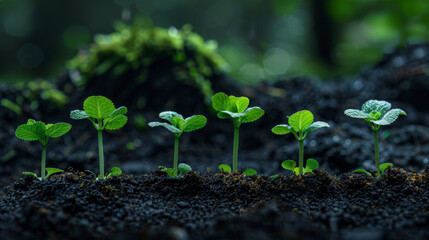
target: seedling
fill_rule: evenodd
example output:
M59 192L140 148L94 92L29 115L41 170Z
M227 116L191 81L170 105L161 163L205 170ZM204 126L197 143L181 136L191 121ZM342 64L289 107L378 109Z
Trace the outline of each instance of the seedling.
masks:
M41 177L38 177L35 173L29 172L22 172L26 175L31 175L35 177L41 181L45 179L54 173L63 172L63 170L55 168L46 168L46 149L50 138L57 138L67 133L71 129L71 125L67 123L46 124L40 121L36 121L32 119L29 119L26 124L20 125L16 130L15 134L19 139L29 141L39 141L42 147L41 172ZM46 176L46 172L48 173Z
M264 115L264 111L259 107L252 107L248 108L249 103L249 99L246 97L241 97L229 96L221 92L214 95L211 99L213 108L218 111L217 116L222 119L232 119L234 128L234 135L233 158L233 171L237 171L238 163L238 155L239 133L239 129L242 123L248 123L253 122L257 120Z
M184 163L180 163L178 166L178 170L173 169L171 168L167 168L163 166L159 166L158 168L162 171L167 173L169 177L176 178L180 177L184 175L188 172L192 171L192 168L188 165Z
M169 121L171 123L151 122L149 124L150 127L154 127L161 126L172 132L175 138L174 147L174 161L173 168L172 172L175 171L177 176L178 164L178 158L179 140L181 136L184 132L189 132L203 128L207 124L207 119L202 115L196 115L186 118L186 119L181 115L173 111L160 112L159 117L162 119ZM184 164L187 166L189 165Z
M98 132L99 160L99 178L105 178L104 167L104 155L102 135L103 130L116 130L122 128L126 124L128 119L124 114L128 113L127 112L127 107L122 106L116 109L112 101L105 97L101 96L92 96L87 98L84 102L83 107L84 110L77 110L71 111L70 116L71 118L76 120L87 119L90 121Z
M404 111L400 109L391 109L391 105L388 101L369 100L363 104L361 110L353 109L347 109L344 113L348 116L354 118L364 119L369 125L374 134L375 154L376 173L376 177L379 178L380 174L384 174L384 170L394 165L390 163L380 164L379 156L378 133L381 126L388 125L392 124L400 115L407 115ZM358 169L352 172L361 172L372 175L363 169Z
M220 164L219 166L219 170L222 172L229 173L231 172L231 167L227 164ZM243 174L245 176L250 176L257 175L257 171L251 168L249 168L245 170L244 169Z
M118 167L112 167L110 173L105 177L108 178L112 176L118 176L122 174L122 170ZM85 170L83 171L87 172L92 175L97 179L97 176L93 171L89 170Z
M292 133L299 142L299 167L295 169L296 162L292 160L287 160L282 163L282 167L289 170L293 171L297 175L302 175L311 171L320 167L316 160L312 159L308 159L305 169L303 165L304 155L304 141L308 134L310 132L314 131L323 127L329 127L329 123L318 121L314 123L314 116L310 111L306 110L302 110L288 117L288 121L289 125L284 124L276 125L272 130L273 134L282 135Z

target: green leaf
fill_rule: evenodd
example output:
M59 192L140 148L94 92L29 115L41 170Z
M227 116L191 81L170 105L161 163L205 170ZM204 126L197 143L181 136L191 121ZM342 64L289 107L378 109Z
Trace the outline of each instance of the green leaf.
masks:
M173 124L173 119L176 117L180 117L178 118L184 119L182 115L177 113L173 111L163 111L165 112L161 112L159 115L160 118L168 121L172 124Z
M229 173L231 172L231 167L227 164L220 164L219 166L219 170L222 172Z
M90 116L89 115L84 112L86 111L78 110L74 110L70 112L70 118L76 120L80 120L90 118Z
M357 169L351 172L354 173L364 173L369 176L372 177L372 175L364 169Z
M36 123L36 121L32 119L28 119L27 121L27 125L30 125Z
M247 108L249 104L249 99L246 97L237 97L231 96L230 95L230 99L231 101L231 97L235 100L232 100L232 101L235 105L238 113L240 113L244 112Z
M259 107L251 107L245 111L246 115L242 118L241 122L243 123L247 123L256 121L257 120L264 115L264 111Z
M304 174L307 173L311 173L311 172L319 167L319 163L314 159L310 158L306 160L306 166L304 170Z
M313 123L303 131L307 132L311 132L324 127L330 127L328 123L320 121L318 121Z
M96 177L97 179L97 176L93 171L89 170L84 170L84 172L87 172L93 175L95 179Z
M230 103L229 97L224 93L222 92L220 92L211 97L213 108L218 111L223 111L228 110Z
M293 171L295 175L299 175L299 167L295 167L293 170Z
M296 165L296 162L292 160L287 160L282 162L282 166L284 169L293 171Z
M179 174L179 176L181 176L188 172L192 171L192 169L189 165L184 163L180 163L178 166Z
M179 176L178 175L177 170L175 170L170 168L168 169L162 169L161 171L165 172L167 173L169 177L175 178Z
M220 119L231 119L231 116L229 114L222 112L218 112L217 115Z
M199 129L203 128L206 124L207 123L207 119L205 116L201 115L195 115L185 119L185 123L182 126L181 130L185 132L190 132Z
M121 115L123 115L127 113L127 108L128 107L122 106L118 108L113 111L109 116L110 117L115 117Z
M221 111L219 114L218 112L218 117L223 119L224 118L234 118L232 119L236 118L243 117L247 114L243 112L244 113L236 113L228 111ZM223 117L224 116L226 115L221 115L223 116L221 117L219 115L221 113L225 114L230 117Z
M246 176L252 176L257 175L257 171L253 169L249 168L245 170L244 170L243 174Z
M151 127L154 127L161 126L165 128L171 132L174 133L178 134L181 133L181 130L167 123L154 122L150 122L148 125Z
M279 175L277 174L275 175L270 176L270 178L271 178L275 179L279 177Z
M374 111L384 114L386 112L391 108L391 104L390 103L386 101L373 100L369 100L363 104L362 109L363 112L369 114Z
M393 165L392 163L382 163L384 164L380 164L380 170L383 175L385 171L385 170L390 167L390 168L394 166Z
M272 132L277 135L284 135L289 133L293 131L293 128L285 124L279 124L272 128Z
M51 175L57 173L64 172L64 170L56 168L47 168L45 169L47 173L46 178L47 178Z
M37 133L35 126L34 128L33 124L27 125L28 124L23 124L18 127L15 132L16 137L17 137L22 140L30 141L34 141L39 140L38 131Z
M109 130L116 130L121 128L126 124L128 119L127 117L123 115L119 115L111 119L110 118L106 125L105 123L105 128Z
M37 174L30 172L22 172L23 175L30 175L34 177L40 181L42 181L42 179L41 178L37 176Z
M113 113L116 110L114 105L112 101L107 98L103 96L92 96L87 98L84 102L84 107L83 107L86 114L96 119L103 119L107 117Z
M381 125L389 125L395 121L398 117L400 115L406 115L406 114L403 110L399 109L393 109L389 111L382 117L382 119L375 121L370 121L373 122L374 124Z
M118 176L122 174L122 170L118 167L112 167L110 172L108 176L108 177L113 176Z
M52 124L46 131L46 135L51 138L57 138L69 132L72 126L70 124L66 123L55 123L57 124Z
M314 116L313 115L310 111L306 110L303 110L296 113L289 117L288 122L291 127L296 131L298 132L302 132L304 130L312 124L314 120Z
M346 110L345 110L344 114L348 116L353 118L366 119L371 118L369 114L365 113L362 111L355 109L348 109Z
M185 124L185 120L182 118L178 116L174 117L172 121L172 125L181 130L183 125Z

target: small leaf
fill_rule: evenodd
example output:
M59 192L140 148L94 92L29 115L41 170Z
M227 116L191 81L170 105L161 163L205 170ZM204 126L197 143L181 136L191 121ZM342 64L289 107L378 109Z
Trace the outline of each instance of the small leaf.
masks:
M97 179L97 176L93 171L89 170L84 170L84 172L87 172L93 175L95 179L96 177Z
M55 123L57 124L53 124L48 128L47 126L46 134L48 137L53 138L57 138L69 132L72 126L70 124L66 123Z
M223 113L229 115L230 118L236 118L243 117L247 114L243 112L244 113L236 113L228 111L221 111L220 113ZM218 115L218 116L220 119L221 117L219 117L219 114Z
M363 104L362 109L363 112L369 114L374 111L378 112L382 114L383 114L389 110L390 110L391 106L391 104L390 103L386 101L373 100L369 100Z
M249 99L246 97L235 97L235 102L236 108L238 113L240 113L244 112L247 108L249 104Z
M114 105L112 101L107 98L103 96L92 96L87 98L84 102L84 107L83 107L86 114L96 119L103 119L107 117L113 113L116 110Z
M127 113L127 108L128 107L122 106L118 108L113 111L109 116L110 117L115 117L121 115L123 115Z
M328 123L320 121L318 121L313 123L303 131L307 132L311 132L318 129L325 127L330 127Z
M123 115L119 115L111 119L105 124L105 128L109 130L116 130L121 128L126 124L128 119L127 117Z
M47 172L46 178L47 178L51 175L57 173L64 172L64 170L56 168L46 168L46 172Z
M293 170L293 171L295 175L299 175L299 167L295 167Z
M310 158L306 160L306 166L304 170L304 174L307 173L311 173L311 172L319 167L319 163L314 159Z
M374 124L381 125L389 125L393 123L397 119L399 115L406 115L406 114L403 110L399 109L393 109L389 111L382 117L382 119L375 121L370 121L373 122Z
M296 165L296 162L292 160L287 160L282 162L282 166L284 169L293 171Z
M27 125L30 125L36 123L36 121L32 119L28 119L27 121Z
M122 174L122 170L118 167L112 167L109 175L116 176L118 176Z
M90 118L90 116L89 115L84 112L86 111L78 110L74 110L70 112L70 118L76 120L80 120Z
M367 113L363 113L365 112L355 109L349 109L345 110L344 114L348 116L353 118L366 119L371 118L369 114Z
M278 173L277 175L273 175L269 177L275 179L279 177Z
M185 123L182 127L181 130L185 132L190 132L199 129L203 128L206 124L207 123L207 119L205 116L201 115L195 115L185 119Z
M181 176L188 172L192 171L192 169L189 165L184 163L180 163L178 166L179 174L180 172L179 176Z
M160 118L168 121L172 124L173 124L173 119L176 117L180 117L178 118L184 119L182 115L177 113L173 111L163 111L165 112L161 112L159 115Z
M354 173L364 173L369 176L372 177L372 175L364 169L357 169L351 172Z
M303 110L296 113L289 117L288 122L291 127L296 131L298 132L302 132L304 130L312 124L314 120L314 116L313 115L310 111L306 110Z
M34 177L40 181L42 181L42 179L37 176L37 174L30 172L22 172L23 175L30 175Z
M249 168L247 169L242 173L246 176L252 176L257 175L257 171L253 169Z
M264 111L261 108L257 107L251 107L245 111L246 115L242 118L241 122L244 123L248 123L253 122L257 120L264 115Z
M148 125L151 127L154 127L161 126L165 128L171 132L174 133L178 134L181 133L180 129L177 128L167 123L154 122L150 122Z
M177 116L175 117L174 117L172 121L172 125L181 130L182 132L182 127L185 123L185 120L182 118Z
M229 173L231 172L231 167L227 164L220 164L219 166L219 170L222 172Z
M380 170L383 175L385 171L388 167L389 168L393 167L393 164L391 163L382 163L384 164L380 164Z
M285 124L279 124L272 128L272 132L277 135L284 135L289 133L293 131L292 127L289 126Z
M220 119L231 119L231 116L230 115L223 112L218 112L217 115Z
M220 111L224 111L228 109L230 102L230 101L228 97L225 93L221 92L218 93L211 97L212 103L212 105L215 110Z
M176 170L169 168L170 169L166 169L160 170L167 173L169 177L176 178L178 175L177 170Z
M39 140L39 137L33 124L27 125L28 124L23 124L18 127L15 132L16 137L17 137L22 140L30 141L34 141Z

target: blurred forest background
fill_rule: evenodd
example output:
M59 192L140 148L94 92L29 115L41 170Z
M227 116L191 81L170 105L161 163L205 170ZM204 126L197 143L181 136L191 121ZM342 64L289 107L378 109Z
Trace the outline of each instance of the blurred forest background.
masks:
M301 74L311 75L326 79L342 75L356 74L361 69L380 60L383 54L410 43L427 42L429 35L429 1L419 0L217 0L60 0L0 0L0 81L12 82L29 80L39 77L55 79L69 60L75 56L78 51L92 42L96 34L109 34L115 31L114 23L120 21L131 24L139 16L151 21L154 26L169 28L173 26L180 30L186 23L192 25L192 30L207 40L213 39L217 42L218 52L228 64L227 70L232 77L242 82L252 84L264 79L274 80L280 77Z

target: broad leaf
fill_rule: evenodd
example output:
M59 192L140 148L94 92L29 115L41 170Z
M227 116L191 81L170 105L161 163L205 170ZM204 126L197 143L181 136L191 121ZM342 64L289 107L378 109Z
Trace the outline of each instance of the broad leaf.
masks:
M246 97L235 97L234 103L236 106L237 112L240 113L244 112L247 108L249 104L249 99Z
M393 109L389 111L382 117L382 119L375 121L370 121L373 122L374 124L381 125L389 125L395 121L398 117L400 115L406 115L406 114L403 110L399 109Z
M211 97L212 103L212 105L215 110L220 111L224 111L228 109L230 100L229 100L228 96L224 93L222 92L220 92Z
M177 116L175 117L174 117L171 123L172 123L172 125L179 129L182 129L182 127L185 123L185 120L181 117Z
M227 164L220 164L219 166L219 170L222 172L230 173L231 171L231 167Z
M282 167L285 169L293 171L296 165L296 162L292 160L287 160L282 162Z
M182 115L177 113L173 111L163 111L165 112L161 112L159 115L160 118L168 121L171 123L174 123L172 122L175 117L181 117L179 118L183 119L183 116Z
M281 135L287 134L293 131L292 127L289 126L285 124L279 124L272 128L272 131L274 134Z
M369 114L367 113L363 113L365 112L355 109L349 109L345 110L344 114L348 116L353 118L366 119L371 118Z
M369 100L363 104L362 109L363 112L368 114L374 111L378 112L382 114L383 114L389 110L390 110L391 106L391 104L390 103L386 101L373 100Z
M66 123L58 123L50 125L50 127L47 126L46 135L51 138L57 138L69 132L72 126L70 124Z
M192 116L185 119L185 121L184 125L180 126L182 127L181 130L185 132L190 132L199 129L203 128L206 124L207 123L207 119L205 116L199 115L194 115L196 116Z
M119 115L111 119L110 118L106 125L106 122L105 124L105 128L109 130L116 130L121 128L126 124L128 119L127 117L123 115Z
M364 173L369 176L372 177L372 175L364 169L357 169L351 172L354 173Z
M167 123L154 122L150 122L148 125L151 127L154 127L161 126L165 128L171 132L173 133L177 133L177 134L181 133L181 130Z
M30 175L34 177L40 181L42 181L41 177L38 177L37 174L30 172L22 172L23 175Z
M90 116L89 115L84 112L86 111L78 110L72 110L70 114L70 118L76 120L80 120L90 118Z
M310 111L306 110L303 110L296 113L289 117L288 122L291 127L296 131L298 132L302 132L304 130L312 124L314 120L314 116L313 115Z
M184 163L180 163L178 166L179 173L180 173L179 175L181 176L188 172L192 171L192 169L189 165Z
M227 115L231 118L236 118L243 117L247 114L243 112L244 113L236 113L228 111L222 111L219 113L223 113ZM219 114L218 115L219 117Z
M23 124L18 127L15 132L16 137L17 137L22 140L30 141L34 141L39 140L38 132L36 130L36 126L35 128L34 124L26 125L28 124Z
M385 171L385 170L390 167L390 168L394 166L393 165L392 163L382 163L384 164L380 164L380 170L383 175Z
M110 172L109 175L110 176L118 176L122 174L122 170L118 167L112 167Z
M244 123L248 123L253 122L257 120L264 115L264 111L259 107L251 107L245 111L246 115L242 118L241 122Z
M245 170L244 170L243 174L246 176L252 176L257 175L257 171L253 169L249 168Z
M325 127L330 127L328 123L320 121L318 121L313 123L303 131L307 132L311 132L318 129Z
M307 173L311 173L311 172L319 167L319 163L314 159L310 158L306 160L306 166L304 170L304 174Z
M51 175L57 173L64 172L64 170L56 168L47 168L45 169L47 173L46 178L47 178Z
M114 105L112 101L105 97L101 96L92 96L87 98L84 102L84 107L83 107L86 114L94 118L99 119L103 119L107 117L111 114L116 110Z

